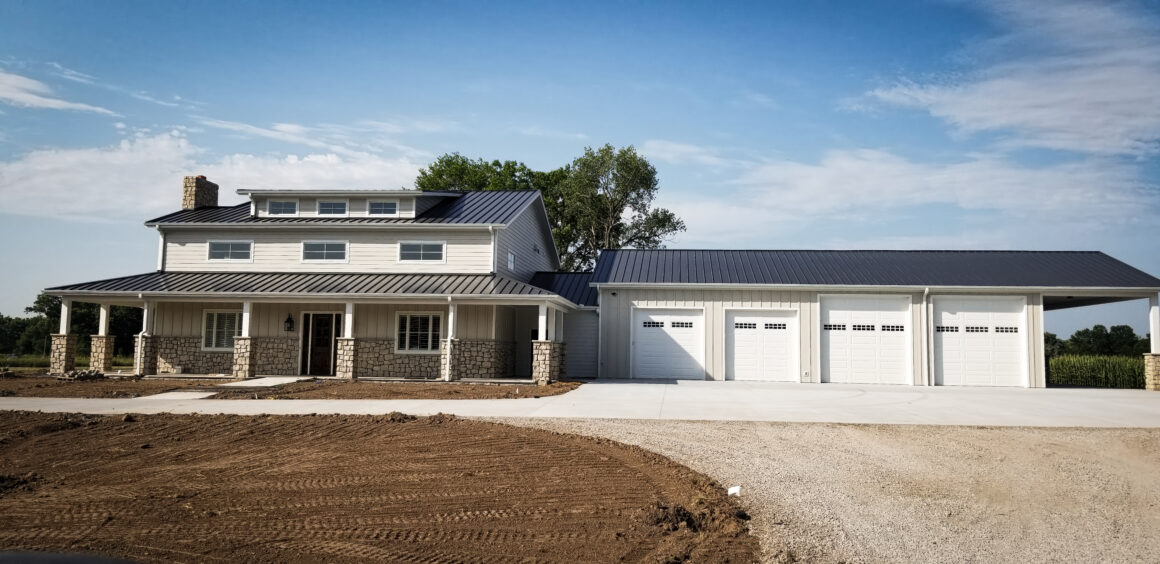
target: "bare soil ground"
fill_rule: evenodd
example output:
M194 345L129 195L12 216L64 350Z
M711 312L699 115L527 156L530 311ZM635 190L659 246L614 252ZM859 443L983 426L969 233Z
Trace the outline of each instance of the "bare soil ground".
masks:
M132 398L175 390L201 389L228 382L228 380L153 380L128 378L124 379L107 378L100 380L74 381L62 381L48 375L0 378L0 396L87 398Z
M0 549L82 552L166 562L366 561L749 562L756 560L757 541L747 533L747 518L716 483L658 455L616 442L443 416L416 419L399 413L386 416L99 416L0 412Z
M209 399L509 399L545 397L566 393L580 386L581 382L558 382L545 386L537 386L533 384L490 384L455 382L439 383L417 382L384 382L364 381L350 382L317 380L293 383L273 388L224 390Z
M1160 429L1093 429L663 421L512 419L512 423L613 439L658 452L728 485L742 485L741 504L754 515L753 530L761 541L766 562L1157 562L1160 544Z

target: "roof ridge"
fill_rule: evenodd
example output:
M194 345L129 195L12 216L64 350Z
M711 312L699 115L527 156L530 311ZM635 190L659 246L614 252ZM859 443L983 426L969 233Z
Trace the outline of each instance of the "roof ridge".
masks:
M1038 250L1016 249L746 249L730 248L726 249L708 248L694 248L692 249L601 249L600 253L615 252L746 252L771 253L798 252L823 253L1040 253L1047 254L1051 253L1082 254L1107 254L1102 251L1096 250Z

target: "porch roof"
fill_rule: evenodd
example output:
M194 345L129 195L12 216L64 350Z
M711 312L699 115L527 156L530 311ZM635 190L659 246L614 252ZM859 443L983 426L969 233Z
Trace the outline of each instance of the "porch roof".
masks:
M337 297L348 296L371 297L404 296L408 297L431 296L445 297L454 296L549 298L563 299L558 294L518 281L493 274L415 274L393 273L297 273L275 272L157 272L47 288L46 293L65 296L72 295L148 296L153 297L209 296L236 297L249 296L284 297Z

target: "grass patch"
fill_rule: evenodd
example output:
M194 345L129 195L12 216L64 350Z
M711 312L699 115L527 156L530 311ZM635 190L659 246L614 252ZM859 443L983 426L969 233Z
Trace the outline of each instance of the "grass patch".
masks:
M1049 359L1048 385L1059 386L1075 386L1113 388L1143 389L1145 384L1143 357L1083 355L1061 355Z

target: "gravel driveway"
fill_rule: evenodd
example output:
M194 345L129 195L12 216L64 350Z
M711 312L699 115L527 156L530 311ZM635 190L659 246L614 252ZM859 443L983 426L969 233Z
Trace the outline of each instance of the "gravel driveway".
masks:
M594 420L502 419L508 423L610 438L650 449L707 474L725 485L742 485L742 500L754 515L753 529L762 544L765 561L936 562L1156 561L1160 539L1160 429L1001 428L778 423Z

